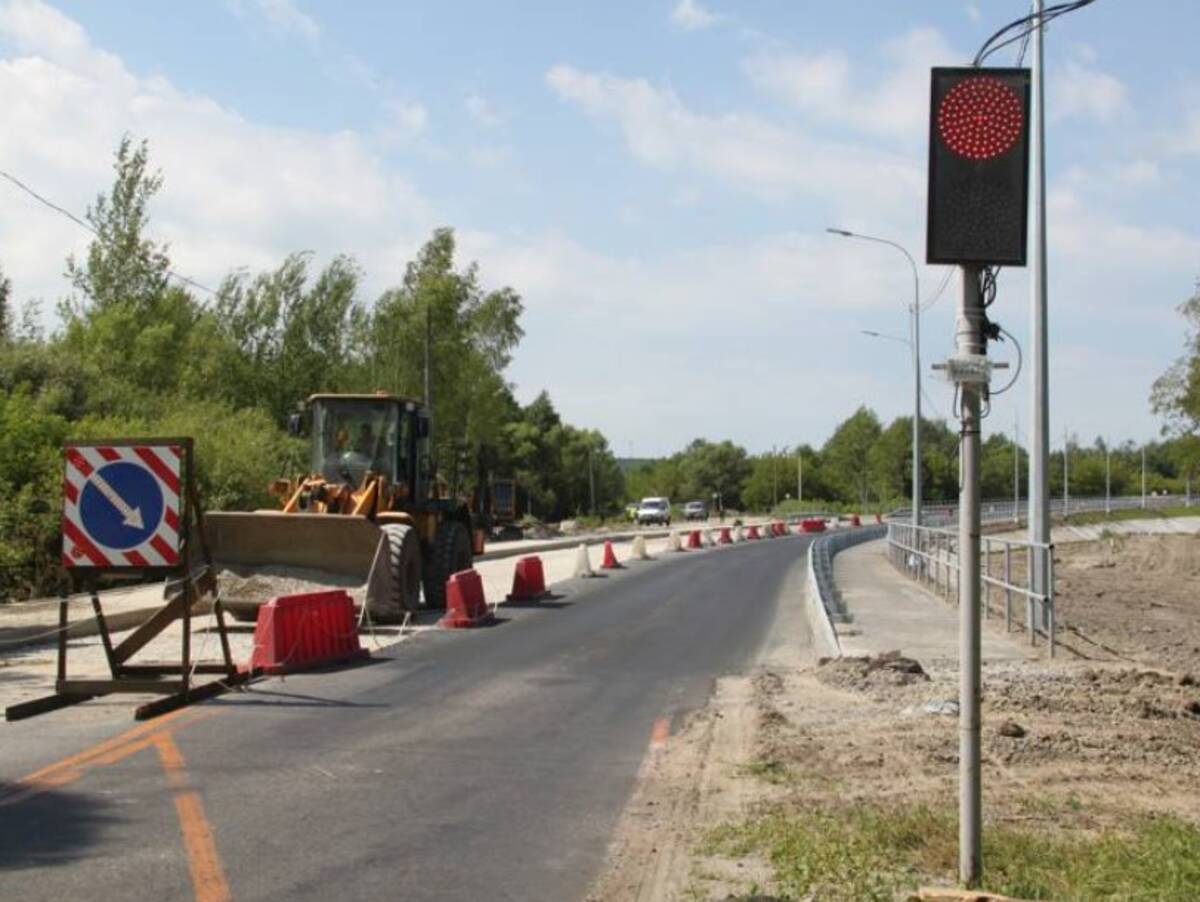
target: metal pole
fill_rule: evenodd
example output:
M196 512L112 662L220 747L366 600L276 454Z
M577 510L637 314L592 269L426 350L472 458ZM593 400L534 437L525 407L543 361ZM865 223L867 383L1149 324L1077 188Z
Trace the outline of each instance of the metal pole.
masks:
M773 500L773 504L772 511L778 506L778 467L777 448L773 445L772 452Z
M1111 447L1106 447L1106 492L1105 511L1106 515L1111 514Z
M802 489L803 485L802 466L802 453L798 452L797 458L798 468L798 491L797 498L802 505L803 497Z
M912 521L914 526L920 526L921 520L922 485L920 425L921 427L921 382L920 359L920 310L919 279L915 264L909 256L910 263L913 263L914 291L912 314L914 379L914 414L912 444Z
M959 854L960 882L968 888L979 887L982 875L981 840L982 828L980 754L980 686L981 682L980 553L981 514L980 509L980 441L982 384L962 383L962 396L960 440L962 478L959 502L959 539L958 556L960 647L960 737ZM987 353L982 331L984 314L979 286L979 267L971 265L962 267L962 288L956 334L957 355L981 355Z
M1031 145L1032 187L1031 348L1031 424L1029 458L1029 542L1048 545L1050 539L1049 490L1049 429L1047 277L1047 261L1045 195L1043 28L1043 0L1034 0L1033 5L1038 24L1033 33L1032 88L1033 101ZM1048 576L1040 556L1035 556L1032 574L1034 592L1046 595Z
M1019 455L1020 451L1019 438L1019 422L1014 418L1014 437L1013 441L1014 449L1014 471L1013 475L1014 493L1013 511L1012 518L1014 524L1019 525L1020 492L1019 485L1020 476Z
M588 455L589 485L590 495L590 514L594 517L596 512L595 491L595 485L593 459L593 451L589 446Z
M1068 461L1069 455L1069 433L1065 428L1064 433L1063 468L1064 479L1063 492L1063 514L1064 518L1069 515L1069 465Z
M1146 506L1146 452L1144 444L1141 450L1141 455L1142 467L1141 465L1142 476L1141 480L1142 490L1141 506L1144 510Z

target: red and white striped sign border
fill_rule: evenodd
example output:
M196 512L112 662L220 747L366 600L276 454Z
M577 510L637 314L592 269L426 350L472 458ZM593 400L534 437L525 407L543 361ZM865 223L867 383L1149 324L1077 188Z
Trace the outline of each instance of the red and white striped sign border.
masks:
M135 445L75 445L65 448L65 474L63 490L63 566L70 568L90 567L95 568L133 567L150 568L176 566L180 559L180 538L179 531L182 447L175 445L139 444ZM79 500L85 486L99 468L116 461L125 461L138 465L152 475L161 488L164 504L163 513L157 528L143 544L131 549L119 550L106 547L88 534L80 518Z

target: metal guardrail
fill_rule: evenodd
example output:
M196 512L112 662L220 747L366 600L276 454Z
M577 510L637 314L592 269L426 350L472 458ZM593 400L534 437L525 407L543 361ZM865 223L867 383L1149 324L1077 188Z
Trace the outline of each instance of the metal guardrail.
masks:
M1191 495L1176 495L1141 496L1127 496L1083 498L1055 498L1050 500L1050 512L1053 517L1088 512L1127 510L1142 508L1149 509L1160 509L1168 507L1192 507ZM1011 522L1015 524L1028 509L1028 501L998 500L984 500L981 505L981 515L984 523ZM932 502L922 505L922 519L925 525L936 526L951 522L957 517L957 502ZM911 515L911 509L906 507L892 512L888 517L892 520L907 520Z
M810 545L810 577L813 583L812 587L817 593L831 621L841 623L850 623L851 617L845 607L833 577L833 557L841 551L859 544L884 537L888 532L888 525L870 525L838 531L816 537Z
M1012 631L1017 603L1024 599L1024 627L1032 646L1040 633L1047 641L1051 657L1055 655L1054 545L991 537L980 536L980 571L983 588L980 599L982 617L989 620L1002 601L1005 630ZM894 521L888 524L888 557L893 566L907 576L930 587L949 602L956 604L959 597L960 573L957 530L930 526L915 527L908 523ZM1046 568L1048 591L1041 594L1033 588L1032 576L1039 563Z

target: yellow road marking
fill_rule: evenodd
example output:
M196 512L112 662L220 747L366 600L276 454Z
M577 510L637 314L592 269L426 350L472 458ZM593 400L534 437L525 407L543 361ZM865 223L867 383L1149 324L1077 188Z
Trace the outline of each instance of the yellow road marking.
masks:
M226 902L232 897L224 875L212 830L206 818L199 794L188 786L183 756L169 732L155 736L154 743L168 782L174 793L175 806L181 829L195 896L196 902Z

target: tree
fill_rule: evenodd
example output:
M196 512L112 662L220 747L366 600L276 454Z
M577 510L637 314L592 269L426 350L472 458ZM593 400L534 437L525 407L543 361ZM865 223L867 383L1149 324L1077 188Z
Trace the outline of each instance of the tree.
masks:
M679 465L683 479L680 489L689 499L710 502L714 496L720 496L723 506L734 510L741 505L741 489L751 470L746 450L728 440L713 444L703 439L695 439L680 456Z
M870 453L881 432L879 420L875 413L865 406L860 406L856 412L840 424L825 445L822 452L828 467L842 495L856 500L865 507L868 500L870 485Z
M1200 446L1194 441L1200 434L1200 280L1198 280L1193 295L1177 308L1185 321L1184 352L1153 385L1150 398L1152 411L1164 418L1163 434L1190 440L1181 444L1176 453L1181 471L1190 479L1200 466Z
M455 268L455 241L452 229L438 229L407 268L401 285L385 292L377 301L369 326L368 366L380 383L398 393L414 397L424 397L424 348L428 335L434 436L438 460L446 457L454 446L473 446L497 440L509 409L508 386L502 374L523 334L519 321L523 308L519 295L509 287L485 292L480 285L478 267L473 263L460 270Z

